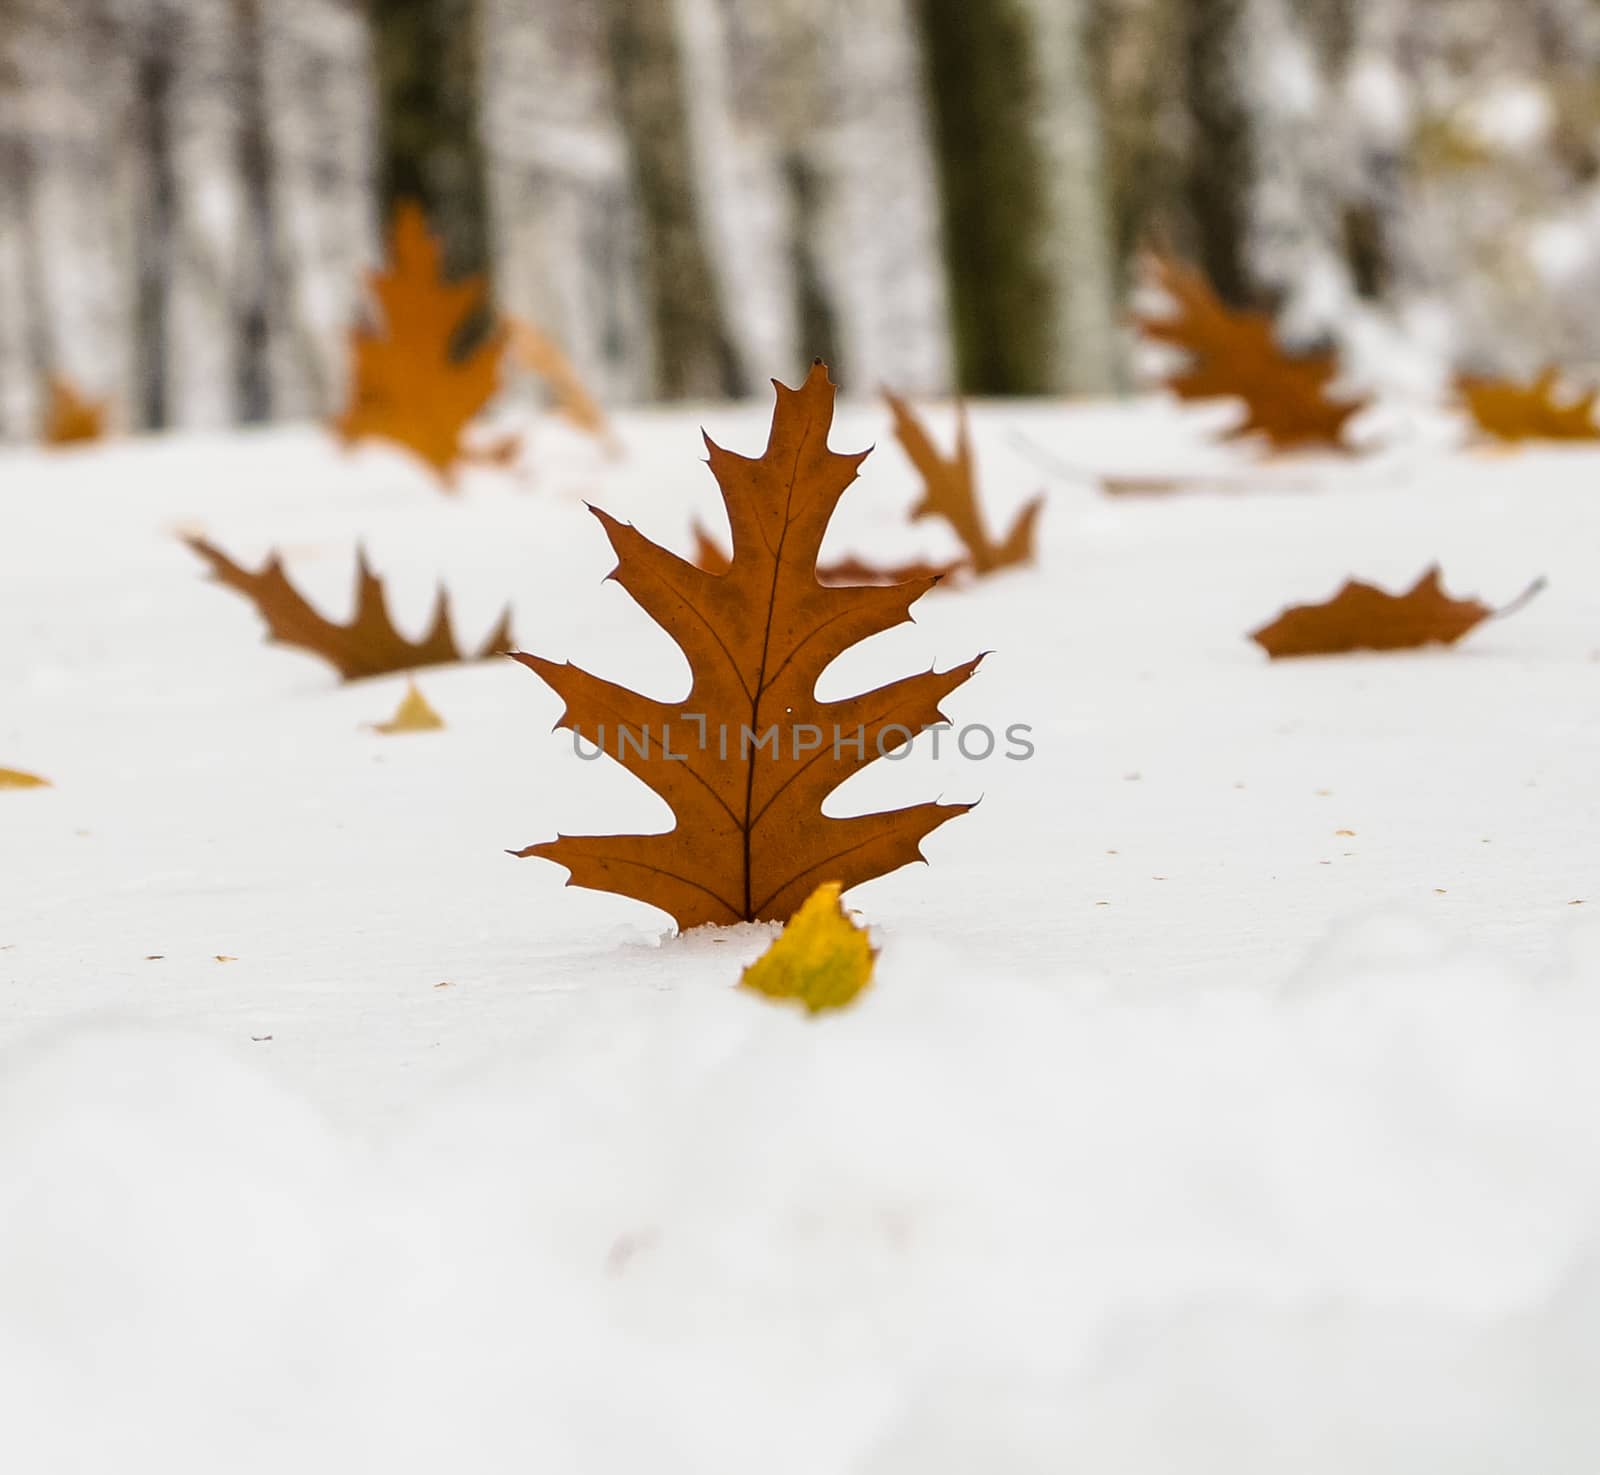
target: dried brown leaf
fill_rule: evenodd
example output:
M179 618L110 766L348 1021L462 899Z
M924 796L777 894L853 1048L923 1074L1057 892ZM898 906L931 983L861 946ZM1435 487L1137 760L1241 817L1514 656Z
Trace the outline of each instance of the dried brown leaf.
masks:
M1600 391L1593 391L1564 403L1559 396L1559 372L1551 365L1527 386L1510 381L1462 376L1456 385L1477 427L1499 441L1516 444L1531 441L1600 441L1600 426L1596 425L1594 414Z
M270 641L307 650L331 664L345 681L422 667L488 659L511 648L510 611L506 611L486 642L473 656L464 655L456 645L446 593L439 589L427 635L419 642L408 641L392 624L382 583L367 564L364 552L358 550L355 614L349 625L338 625L317 612L290 583L276 552L258 573L243 568L202 537L186 534L183 541L209 565L216 580L249 598L268 625Z
M496 391L505 334L497 328L462 357L452 351L466 323L485 308L485 287L480 276L449 283L442 278L442 252L419 205L407 202L396 211L391 230L387 270L368 274L369 289L378 310L376 324L356 326L351 333L351 384L348 404L335 426L345 443L367 437L382 438L406 447L423 459L448 485L459 461L472 459L463 446L463 432Z
M40 426L40 438L44 444L57 447L96 441L106 437L107 401L92 400L83 395L68 378L54 375L47 380L46 408Z
M943 672L927 671L850 698L824 703L815 696L816 681L837 656L869 636L909 620L910 606L934 584L930 577L881 587L828 587L816 579L817 554L839 498L854 479L865 454L841 455L827 449L835 389L819 360L799 390L776 384L777 401L767 449L750 459L705 441L733 533L733 560L720 576L696 567L595 508L619 561L612 576L678 644L693 671L692 687L679 701L658 702L569 665L518 654L565 702L558 724L605 751L667 801L676 826L662 835L562 836L515 853L552 860L570 870L569 883L635 898L666 911L684 929L707 923L786 919L825 881L847 888L922 858L920 840L971 805L927 803L896 811L838 819L822 814L823 801L854 772L908 744L916 732L942 720L937 703L972 675L978 659Z
M1235 398L1243 401L1248 414L1227 438L1264 436L1277 451L1327 447L1347 449L1342 436L1347 423L1367 402L1330 399L1328 390L1339 369L1330 352L1293 357L1278 344L1271 318L1261 313L1236 311L1225 305L1199 270L1158 251L1146 255L1149 272L1173 304L1171 316L1136 315L1137 326L1146 337L1183 350L1189 357L1189 367L1168 378L1168 387L1183 399Z
M1397 596L1364 582L1349 579L1332 600L1321 604L1291 607L1250 636L1273 658L1343 653L1361 650L1387 651L1456 642L1486 619L1514 612L1543 587L1538 580L1516 600L1498 611L1476 600L1452 600L1442 589L1440 568L1433 566L1403 595Z
M924 495L911 514L912 518L940 517L950 525L967 551L967 563L977 576L1033 561L1036 522L1044 501L1041 494L1026 504L1001 542L992 542L984 526L977 493L975 467L964 403L957 401L957 438L953 456L942 456L907 403L891 391L883 391L894 419L894 433L923 480Z

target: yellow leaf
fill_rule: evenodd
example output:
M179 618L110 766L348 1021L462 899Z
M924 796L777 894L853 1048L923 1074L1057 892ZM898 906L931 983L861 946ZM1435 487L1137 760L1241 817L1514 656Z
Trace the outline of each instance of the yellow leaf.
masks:
M50 786L48 780L23 771L0 768L0 790L9 789L25 789Z
M409 682L404 696L393 718L386 722L373 724L374 730L381 733L392 734L428 731L442 729L445 725L444 721L426 700L414 682Z
M778 938L761 957L744 971L740 986L773 999L795 999L811 1013L848 1007L870 984L875 956L866 931L853 923L841 907L839 883L831 882L819 886L793 915Z

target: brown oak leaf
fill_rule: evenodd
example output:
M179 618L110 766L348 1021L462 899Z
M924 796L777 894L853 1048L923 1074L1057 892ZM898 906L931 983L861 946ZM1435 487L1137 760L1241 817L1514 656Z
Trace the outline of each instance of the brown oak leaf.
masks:
M957 401L957 434L954 455L947 457L940 454L906 402L891 391L883 391L893 416L895 435L924 482L923 497L910 514L914 520L932 516L946 520L967 550L967 564L979 577L1005 567L1033 562L1035 526L1044 501L1041 494L1024 506L1007 534L998 544L991 541L984 526L977 495L976 476L964 403Z
M383 438L411 449L450 485L457 462L471 458L462 445L463 431L496 392L505 333L497 328L462 356L452 350L467 321L484 310L486 295L481 276L450 283L442 279L442 251L419 204L405 203L398 208L391 227L387 270L369 273L368 282L378 321L354 327L351 333L351 382L348 404L334 427L346 443L365 437Z
M48 446L63 446L100 440L106 435L107 403L103 400L92 400L83 395L71 381L61 376L53 375L47 380L45 409L40 426L40 439Z
M825 881L847 888L922 858L920 840L971 805L934 803L846 818L824 816L822 802L853 773L908 744L919 730L944 720L937 704L975 672L981 656L947 671L919 673L860 695L826 703L815 696L816 681L837 656L869 636L910 620L910 606L934 585L931 577L876 588L824 586L816 577L817 554L836 505L867 453L837 454L827 447L836 389L819 359L798 390L775 383L776 403L768 445L760 458L746 458L705 440L733 534L733 557L725 573L712 574L654 544L632 527L594 509L619 560L612 576L678 644L693 671L691 689L678 701L658 702L565 663L519 653L516 658L544 679L566 704L557 724L602 749L667 801L677 821L672 831L651 835L564 835L513 853L550 859L569 869L568 883L639 899L670 914L680 927L788 918Z
M1248 410L1245 419L1226 434L1229 439L1263 435L1277 451L1329 446L1347 450L1342 436L1348 421L1367 405L1364 400L1335 400L1327 392L1339 369L1331 352L1293 357L1278 344L1271 318L1264 313L1230 310L1199 270L1159 251L1145 256L1152 277L1174 304L1171 316L1136 315L1137 326L1146 337L1182 349L1191 359L1187 368L1168 377L1168 387L1182 399L1238 398Z
M184 542L209 565L216 580L249 598L268 625L270 641L307 650L331 664L345 681L428 666L487 659L511 650L509 609L477 652L469 657L458 648L452 628L448 599L442 588L438 592L428 632L420 642L410 642L392 625L382 581L368 567L364 552L359 551L354 618L347 625L336 624L317 612L291 584L276 552L259 572L251 573L200 536L185 535Z
M1518 443L1533 440L1560 441L1600 441L1600 426L1596 426L1594 414L1600 391L1592 391L1567 403L1558 398L1559 371L1551 365L1529 384L1467 376L1459 378L1456 385L1476 425L1487 434L1503 442Z
M1364 582L1349 579L1334 598L1322 604L1291 607L1249 636L1273 658L1342 653L1360 650L1387 651L1437 644L1452 645L1486 619L1509 614L1520 608L1544 586L1538 579L1511 603L1497 610L1476 600L1454 600L1442 588L1440 568L1433 565L1405 595L1395 596Z

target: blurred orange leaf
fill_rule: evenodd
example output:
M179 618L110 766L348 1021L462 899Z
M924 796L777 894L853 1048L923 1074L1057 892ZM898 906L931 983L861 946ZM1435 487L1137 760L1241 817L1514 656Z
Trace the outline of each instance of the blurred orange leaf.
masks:
M5 768L0 768L0 790L11 789L28 789L50 786L49 781L38 776L24 771Z
M1034 561L1034 533L1044 497L1036 496L1022 508L1008 533L998 544L991 541L983 525L976 488L976 475L964 403L958 401L956 443L953 456L942 456L906 402L892 392L884 390L894 421L894 433L923 480L924 495L911 514L913 519L938 516L951 526L967 551L967 563L979 577L1005 567Z
M1342 653L1361 650L1384 651L1454 643L1489 617L1515 612L1543 587L1543 580L1536 581L1512 603L1498 610L1475 600L1455 600L1444 594L1439 567L1433 566L1404 595L1396 596L1364 582L1349 579L1334 598L1322 604L1291 607L1250 636L1273 658Z
M184 536L189 547L208 563L216 580L249 598L268 625L270 641L307 650L331 664L346 681L393 672L471 660L484 660L509 651L511 644L509 609L481 648L470 657L459 651L453 634L447 594L441 589L437 595L429 631L420 642L410 642L395 629L388 612L383 585L359 551L355 614L349 625L338 625L318 613L291 585L275 552L261 571L253 573L238 565L219 549L199 536Z
M1339 369L1331 352L1292 357L1278 343L1271 318L1263 313L1230 310L1199 270L1162 252L1146 253L1148 271L1173 304L1171 315L1135 314L1136 325L1147 338L1181 349L1189 356L1189 366L1169 377L1167 386L1182 399L1236 398L1245 402L1247 417L1226 438L1263 435L1276 450L1345 446L1342 434L1349 419L1365 407L1365 401L1330 399L1327 392Z
M1600 426L1596 426L1594 414L1600 391L1592 391L1567 403L1558 399L1559 372L1551 365L1529 384L1467 376L1459 378L1456 385L1476 425L1492 437L1511 444L1529 441L1600 441Z
M48 446L63 446L101 440L106 434L107 401L86 398L70 380L62 376L52 375L47 382L47 402L40 429L41 440Z
M516 318L507 318L509 352L514 362L543 381L551 393L557 411L578 428L596 437L614 450L617 445L605 412L554 339L530 323Z
M367 437L385 439L413 450L448 484L459 461L470 459L462 444L463 431L496 392L504 334L498 327L463 356L452 351L467 322L486 308L485 286L480 276L449 283L442 278L442 252L419 205L407 202L397 209L391 228L387 270L370 273L368 281L378 321L352 328L350 401L334 426L345 443Z

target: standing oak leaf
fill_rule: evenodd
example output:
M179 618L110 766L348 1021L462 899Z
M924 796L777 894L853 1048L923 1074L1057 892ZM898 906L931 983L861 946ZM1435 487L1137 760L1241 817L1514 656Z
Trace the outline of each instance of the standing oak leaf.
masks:
M830 881L818 887L787 922L781 934L761 957L743 971L740 987L773 1000L798 1002L810 1014L844 1008L853 1003L871 983L876 955L865 930L855 924L842 908L839 884Z
M923 480L924 495L911 514L913 519L937 516L948 522L966 549L968 565L979 577L1002 568L1034 561L1034 529L1044 498L1038 495L1025 505L1002 542L992 543L983 525L976 488L976 475L964 403L957 402L957 435L954 456L942 456L906 402L892 392L883 391L894 420L894 433Z
M364 552L358 550L355 614L348 625L338 625L317 612L289 582L280 557L274 552L260 572L249 572L203 538L185 535L186 544L209 565L216 581L241 593L253 603L268 625L270 641L307 650L331 664L345 681L424 667L487 659L510 651L510 610L506 611L486 642L470 658L457 647L445 591L438 592L428 633L420 642L409 642L392 624L382 583L367 565Z
M1444 593L1439 566L1432 566L1405 595L1395 596L1364 582L1349 579L1334 598L1322 604L1291 607L1250 636L1273 659L1301 656L1344 653L1361 650L1388 651L1437 644L1452 645L1486 619L1516 612L1544 586L1538 579L1511 603L1497 610L1476 600L1454 600Z
M1174 312L1166 316L1136 315L1137 326L1146 337L1183 350L1191 359L1187 368L1169 377L1167 386L1182 399L1238 398L1246 404L1246 418L1225 436L1231 440L1261 434L1279 451L1319 447L1347 449L1342 436L1348 420L1367 406L1365 400L1332 400L1327 392L1339 369L1330 352L1291 357L1278 343L1271 318L1263 313L1234 311L1221 301L1201 271L1160 252L1147 254L1149 272L1173 304Z
M677 819L673 830L655 835L564 835L513 853L549 859L569 869L568 883L634 898L665 910L683 930L704 924L786 919L824 881L847 888L923 858L919 843L929 832L972 805L933 803L846 818L824 816L821 805L852 773L910 743L918 731L945 720L937 704L975 672L981 657L941 673L930 670L839 701L823 702L814 695L818 679L835 658L868 637L910 620L910 606L934 585L933 577L874 587L828 587L817 580L817 556L834 509L867 453L840 455L827 447L836 391L819 359L798 390L775 383L776 405L766 451L750 459L705 440L732 531L733 556L725 573L713 574L647 540L637 530L594 508L618 559L613 577L678 644L692 668L692 687L681 701L658 702L565 663L516 654L565 701L558 723L612 756L665 800Z
M1600 391L1593 391L1564 404L1558 397L1559 371L1551 365L1527 386L1510 381L1462 376L1456 385L1476 425L1492 438L1509 443L1532 441L1600 441L1600 426L1596 425L1594 414Z
M45 410L40 426L40 438L45 445L58 447L102 440L106 434L107 404L102 400L92 400L83 395L71 381L62 376L52 375L47 381Z
M350 401L334 426L345 444L367 437L386 439L417 453L449 486L457 463L471 458L463 446L463 431L496 392L504 335L498 328L460 357L452 350L467 321L484 310L486 295L481 276L450 283L442 279L442 252L419 205L407 202L399 207L392 223L387 270L369 273L368 283L379 321L352 329Z

